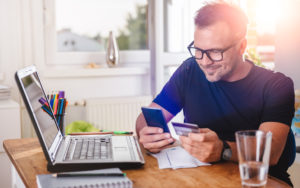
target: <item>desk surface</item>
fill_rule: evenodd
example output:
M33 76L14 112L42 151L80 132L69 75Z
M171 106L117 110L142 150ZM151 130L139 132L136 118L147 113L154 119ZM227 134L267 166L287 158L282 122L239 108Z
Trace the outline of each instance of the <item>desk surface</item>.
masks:
M132 170L124 170L129 178L132 180L135 188L146 187L216 187L220 188L227 187L241 187L241 182L239 174L238 165L230 162L214 164L210 166L206 166L194 168L173 170L171 169L166 169L160 170L154 157L144 154L146 162L143 168ZM5 149L9 157L24 183L26 187L37 187L36 180L36 174L47 174L49 173L46 168L47 163L38 140L35 138L27 138L25 139L21 139L5 140L3 143ZM266 188L289 187L288 185L281 181L270 176Z

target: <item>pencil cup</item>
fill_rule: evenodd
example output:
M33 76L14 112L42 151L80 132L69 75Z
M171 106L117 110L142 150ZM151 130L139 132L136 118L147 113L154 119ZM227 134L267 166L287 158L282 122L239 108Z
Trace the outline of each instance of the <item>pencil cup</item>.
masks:
M57 123L58 126L63 136L65 135L65 123L64 119L66 118L64 118L66 114L65 113L63 114L59 114L55 115Z

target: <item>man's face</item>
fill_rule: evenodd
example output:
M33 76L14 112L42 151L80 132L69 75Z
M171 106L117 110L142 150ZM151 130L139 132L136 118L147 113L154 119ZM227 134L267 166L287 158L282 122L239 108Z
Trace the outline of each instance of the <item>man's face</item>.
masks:
M223 22L218 22L214 24L206 27L200 28L197 27L194 34L194 46L203 50L216 49L224 49L234 44L236 44L229 49L223 53L223 60L215 62L211 60L207 57L207 54L203 54L203 59L196 59L198 64L206 76L207 80L211 82L215 82L221 80L229 80L237 73L234 71L240 60L241 55L239 47L240 43L234 35L227 24Z

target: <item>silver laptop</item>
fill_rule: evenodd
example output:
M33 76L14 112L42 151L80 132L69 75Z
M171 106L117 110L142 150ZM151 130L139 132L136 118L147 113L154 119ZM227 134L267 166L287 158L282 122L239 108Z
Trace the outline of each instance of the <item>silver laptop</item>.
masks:
M64 136L62 135L52 112L46 113L39 102L40 97L41 98L47 99L40 80L35 66L31 66L16 72L15 77L16 81L30 117L31 119L48 163L48 170L53 172L77 170L84 170L114 167L118 167L124 169L141 167L144 163L144 159L137 141L134 136L123 136L101 135L71 136Z

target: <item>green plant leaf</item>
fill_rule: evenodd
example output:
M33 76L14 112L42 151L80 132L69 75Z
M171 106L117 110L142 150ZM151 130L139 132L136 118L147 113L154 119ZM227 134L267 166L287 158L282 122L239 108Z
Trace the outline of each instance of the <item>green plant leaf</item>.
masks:
M87 122L83 121L75 121L66 126L65 130L65 134L67 135L71 133L78 132L99 132L100 130L96 128L91 124Z

